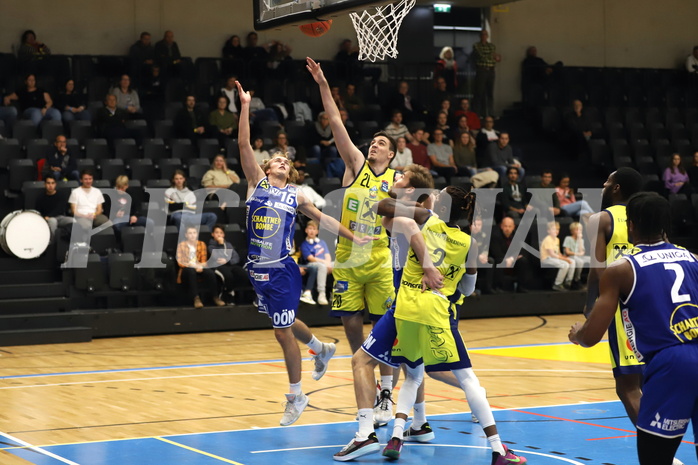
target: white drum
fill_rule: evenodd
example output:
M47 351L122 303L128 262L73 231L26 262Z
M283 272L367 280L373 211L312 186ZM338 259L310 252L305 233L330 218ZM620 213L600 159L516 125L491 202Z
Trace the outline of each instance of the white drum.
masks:
M0 224L0 245L5 252L16 257L23 259L30 259L38 257L49 247L51 233L47 222L38 212L31 210L20 211L11 212L4 218Z

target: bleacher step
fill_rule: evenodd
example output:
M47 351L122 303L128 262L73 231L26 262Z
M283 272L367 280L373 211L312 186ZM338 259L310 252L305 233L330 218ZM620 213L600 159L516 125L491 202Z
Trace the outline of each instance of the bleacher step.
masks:
M51 297L65 297L65 288L63 282L51 282L49 283L42 283L38 286L36 283L14 284L4 284L0 285L0 300L5 299L21 299L28 298Z
M92 328L77 326L78 327L25 329L7 330L0 331L0 346L4 347L11 346L64 343L89 342L92 340Z
M28 298L4 299L0 300L0 308L5 315L60 312L68 310L70 305L70 299L63 297L44 297L42 298Z

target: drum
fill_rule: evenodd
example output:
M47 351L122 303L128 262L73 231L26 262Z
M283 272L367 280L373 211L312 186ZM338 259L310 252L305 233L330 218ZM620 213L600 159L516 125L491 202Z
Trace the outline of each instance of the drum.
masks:
M10 212L0 223L0 245L5 252L18 258L25 259L30 259L38 257L49 247L51 233L47 222L37 211L30 210Z

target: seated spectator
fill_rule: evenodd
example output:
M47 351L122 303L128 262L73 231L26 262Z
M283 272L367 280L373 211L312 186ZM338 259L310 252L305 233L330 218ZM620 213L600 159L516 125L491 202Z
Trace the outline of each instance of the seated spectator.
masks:
M513 150L510 144L510 138L508 133L502 132L497 140L495 144L489 144L489 157L490 159L489 166L499 173L500 177L504 177L509 167L514 167L518 169L520 179L523 179L525 175L525 170L519 161L513 155Z
M459 116L456 121L456 126L451 131L449 139L452 140L454 144L459 140L460 136L464 131L470 133L470 129L467 122L467 117L464 115ZM473 141L474 144L474 138Z
M109 93L115 95L117 99L117 107L127 111L130 115L134 115L142 113L139 96L135 90L131 88L131 81L129 75L125 74L121 76L121 77L118 85L110 89Z
M207 249L206 244L198 240L198 231L196 227L192 226L188 226L186 230L186 240L180 243L177 248L176 254L176 258L179 268L177 279L177 284L184 284L190 301L193 301L194 308L202 308L204 307L200 294L198 279L201 278L210 291L211 296L213 301L216 306L226 306L225 302L220 299L217 294L217 285L216 276L213 270L207 267Z
M463 175L474 176L478 171L476 154L475 141L474 139L468 131L465 131L460 133L454 144L453 151L454 160L458 168L458 172Z
M407 144L407 148L409 148L412 154L413 162L429 169L431 168L431 162L427 150L427 146L424 140L425 132L421 129L417 129L412 132L412 140Z
M489 255L489 243L488 234L482 230L483 221L481 217L477 216L473 218L470 228L470 235L472 239L477 245L478 256L477 261L478 274L477 275L477 288L481 294L494 294L493 283L493 268L494 260Z
M459 107L454 113L454 118L459 118L462 116L466 116L467 120L467 124L471 131L477 131L481 129L481 125L480 118L476 113L470 110L470 103L468 98L462 98L459 102Z
M693 192L689 177L686 170L683 165L681 156L675 152L672 156L669 166L664 170L663 177L664 185L670 194L674 194L681 193L690 196Z
M495 264L494 273L494 290L502 290L506 288L508 283L513 281L514 289L518 292L524 293L528 291L528 284L531 280L532 271L530 264L530 258L528 254L523 252L519 253L511 250L511 246L515 233L516 226L513 219L509 217L504 217L498 228L493 228L489 254Z
M66 124L74 120L91 121L91 114L86 108L85 95L75 90L75 81L70 77L65 83L63 92L60 92L56 100L56 108L62 112L62 119Z
M224 141L229 138L237 138L238 122L238 116L235 114L229 111L229 101L227 95L220 95L217 100L217 107L210 113L208 122L215 132L217 129L217 134L221 147L224 147Z
M583 236L583 228L581 223L574 222L569 225L570 235L564 238L563 245L564 255L574 261L575 267L575 272L571 285L571 289L575 290L583 288L581 277L584 267L589 267L590 263L590 256L586 254Z
M687 168L687 175L688 173L690 183L694 186L698 186L698 152L695 152L693 155L692 165Z
M26 63L38 61L43 59L51 54L49 47L44 43L37 41L35 32L32 30L25 30L21 37L21 44L18 51L18 58L20 62Z
M390 163L390 167L398 171L403 171L405 167L410 165L414 163L411 150L406 146L406 138L401 136L396 139L396 151L394 156Z
M225 86L219 91L228 98L229 103L228 110L237 116L239 116L238 103L239 105L239 97L237 93L237 88L236 84L237 80L237 77L232 75L226 78Z
M267 74L267 66L268 51L263 47L258 45L258 34L253 31L246 35L246 45L243 50L247 69L250 73L252 78L262 83L265 79Z
M180 74L180 65L182 60L182 56L177 43L174 39L174 33L168 29L164 34L163 39L157 42L154 47L155 62L161 69L166 76L175 76Z
M334 139L327 114L323 111L318 114L317 120L314 125L313 139L311 149L311 157L322 161L323 165L327 165L332 160L337 158L338 154Z
M91 169L86 169L81 171L80 176L81 185L79 187L72 189L68 202L70 204L72 216L74 217L76 223L81 226L85 233L85 243L91 229L103 225L109 221L103 212L104 197L100 189L93 187L94 175Z
M240 39L238 35L232 35L225 43L222 50L222 56L224 59L237 60L243 60L243 48Z
M273 76L280 78L285 78L293 71L292 58L290 54L292 50L290 46L277 40L273 40L268 44L267 67L269 73Z
M396 91L389 100L389 108L400 110L405 122L425 121L426 111L420 102L412 97L409 92L409 84L405 81L400 81Z
M282 131L276 134L275 146L268 151L269 158L273 158L277 154L281 154L285 155L288 159L292 160L294 165L297 169L306 165L301 160L297 159L297 154L296 149L288 144L288 138L287 134Z
M258 124L262 122L269 121L276 122L278 125L278 117L275 110L272 108L267 108L261 98L255 96L256 90L251 86L248 90L251 96L250 107L250 120L252 124ZM281 127L280 123L278 127Z
M121 175L116 178L114 186L116 193L111 199L111 207L110 216L113 220L113 228L119 236L124 226L141 226L147 228L148 224L153 225L153 221L145 216L141 215L139 202L134 201L127 192L129 185L129 178L125 175Z
M77 165L77 156L71 153L67 147L67 138L63 135L58 135L54 142L55 151L46 160L42 173L43 178L51 177L56 180L79 180L79 173Z
M595 212L585 200L577 201L574 191L570 186L570 177L564 173L560 179L557 187L556 192L561 210L565 212L566 215L576 217L587 217Z
M302 167L297 169L298 176L296 184L302 192L315 206L317 208L321 210L325 207L327 203L325 199L311 186L307 182L307 176L304 169Z
M573 100L573 110L564 116L564 129L566 133L565 138L568 142L570 149L574 151L576 155L580 155L585 154L588 150L588 140L592 137L591 122L583 109L583 103L579 100Z
M446 80L442 77L436 77L434 81L434 87L435 87L430 103L430 111L434 120L440 111L446 111L449 116L449 121L451 118L451 102L452 96L448 90Z
M228 189L231 185L240 183L240 178L235 171L228 168L224 156L219 154L214 157L210 168L202 177L201 185L206 188L210 196L219 189Z
M260 137L256 137L252 142L254 156L257 163L261 165L265 163L265 161L269 160L270 158L268 151L264 150L264 140Z
M142 32L139 39L129 48L129 57L131 69L131 73L137 81L141 81L143 77L149 74L151 69L154 64L155 56L155 50L152 44L152 37L150 33L146 32Z
M36 78L34 74L28 74L25 79L25 86L4 97L4 105L9 106L11 102L16 100L19 105L19 112L23 118L31 120L37 126L44 120L54 120L61 121L61 114L59 110L53 107L53 101L48 92L36 86Z
M401 137L404 137L409 140L411 136L407 127L402 122L403 118L402 114L400 110L393 110L390 123L384 128L384 132L389 136L396 140Z
M537 55L537 48L531 45L526 51L526 57L522 63L522 72L521 85L523 101L527 103L540 103L545 91L548 87L555 71L554 67L550 65L544 60ZM554 66L558 69L562 67L562 62L557 62Z
M535 208L529 202L526 185L523 183L519 182L519 172L517 168L511 166L506 173L506 181L503 185L502 200L502 206L504 211L504 215L517 219L522 217L526 211L530 211Z
M488 115L484 120L484 124L480 129L476 136L476 142L478 162L478 166L491 166L491 155L492 151L496 145L499 138L499 131L494 129L494 118Z
M230 296L229 300L231 304L234 304L235 290L244 287L250 287L249 276L247 272L241 265L241 261L240 256L231 243L225 240L225 231L222 225L216 224L212 231L208 246L208 252L210 259L215 265L215 273L221 273L224 283L224 291Z
M112 141L118 138L125 138L129 137L129 132L125 126L125 122L128 118L128 114L125 110L121 109L116 106L117 98L112 94L108 94L105 98L104 106L98 109L93 125L97 136Z
M141 84L141 92L143 103L154 103L158 111L164 102L166 82L159 66L153 65L147 73L142 77ZM147 105L145 112L149 117L151 112L148 111Z
M337 107L341 110L346 110L346 108L344 104L343 97L341 94L339 86L331 86L330 90L331 96Z
M212 137L215 135L208 125L208 119L196 106L196 98L192 95L188 95L185 100L185 106L177 114L174 121L174 129L177 137L190 139L193 141L203 138Z
M560 207L560 200L556 192L556 187L553 183L553 176L552 171L547 169L542 171L540 184L534 187L538 189L549 189L554 191L550 196L552 199L552 207L549 207L551 198L543 198L541 192L534 190L532 191L533 195L531 200L531 204L544 214L550 220L557 216L564 215L564 213Z
M318 237L319 231L319 227L317 222L312 220L307 223L305 230L306 238L300 247L301 253L300 266L306 268L308 278L302 294L300 298L301 301L312 305L316 303L312 297L312 290L316 283L317 285L318 298L316 302L320 305L328 305L328 301L325 293L326 287L327 275L332 272L333 264L329 249L325 241Z
M444 46L439 54L439 58L436 63L435 76L444 78L447 88L449 92L455 92L458 87L458 69L453 50L450 46Z
M44 181L45 187L45 191L37 198L36 209L39 213L48 223L52 238L55 238L58 228L66 228L71 227L75 220L72 216L67 216L68 199L66 194L56 191L57 181L52 177L46 177Z
M373 86L377 84L381 74L381 69L376 67L364 67L364 63L358 59L359 55L359 49L353 45L351 39L345 39L340 43L338 53L334 56L334 61L338 62L341 66L338 67L338 78L347 81L362 81L366 78L370 78Z
M343 97L343 101L346 109L353 118L359 117L364 109L365 105L362 98L356 93L356 84L348 83L345 89L345 93Z
M458 173L458 170L453 157L453 151L450 145L443 142L444 134L442 130L437 128L433 131L434 142L429 144L427 147L427 151L431 164L431 169L435 171L439 176L444 176L449 184L450 182L450 178Z
M451 133L451 128L448 122L448 112L442 111L438 113L432 134L436 129L440 129L443 134L443 143L452 146L452 142L449 136Z
M686 71L690 74L698 74L698 46L693 46L692 54L687 57L685 65Z
M540 250L541 266L558 268L558 272L554 281L553 290L558 291L565 291L570 288L575 272L575 261L560 252L559 231L560 227L558 222L549 222L547 228L548 234L541 243Z
M12 128L17 120L18 113L16 107L10 103L10 101L6 99L6 96L2 96L2 106L0 106L0 121L3 121L5 128Z
M191 217L195 214L197 207L197 199L195 193L188 188L184 171L178 169L174 173L171 180L171 187L164 192L165 200L168 205L168 213L171 223L180 230L183 223L188 225L192 221ZM203 212L201 216L201 223L208 226L212 230L217 221L217 217L214 213L208 212Z

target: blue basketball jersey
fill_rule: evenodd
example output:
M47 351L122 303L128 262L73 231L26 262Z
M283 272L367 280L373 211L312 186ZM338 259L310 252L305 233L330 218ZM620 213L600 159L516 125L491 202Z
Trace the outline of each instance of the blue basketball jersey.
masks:
M625 256L634 268L634 284L629 296L625 300L621 299L621 313L628 340L638 359L647 363L660 351L669 347L689 343L695 343L698 339L698 262L692 254L685 249L664 242L658 244L638 246L634 254Z
M298 190L296 186L289 184L282 188L273 187L265 176L257 185L253 193L246 201L247 213L247 223L248 257L255 262L275 261L282 259L290 254L293 247L293 240L298 203L297 198Z

